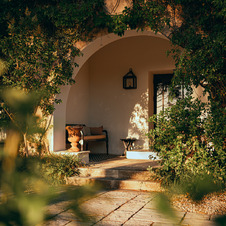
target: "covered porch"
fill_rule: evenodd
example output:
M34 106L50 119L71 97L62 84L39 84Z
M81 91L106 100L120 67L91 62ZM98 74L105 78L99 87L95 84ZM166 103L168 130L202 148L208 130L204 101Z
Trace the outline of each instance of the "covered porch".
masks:
M79 64L79 68L75 68L74 77L76 82L73 86L62 87L62 92L59 97L62 101L61 105L56 105L56 110L54 114L54 130L53 151L61 151L66 149L65 124L84 124L90 127L97 127L102 126L108 132L109 142L109 155L122 155L124 151L124 146L121 139L128 138L136 138L133 147L134 150L149 150L149 141L147 136L145 135L151 127L148 122L148 118L156 112L155 103L154 76L162 74L162 76L173 73L174 65L174 60L166 55L166 51L170 49L170 42L164 37L149 31L142 32L128 31L122 38L112 34L100 37L87 45L83 50L83 56L74 60ZM127 72L128 74L130 67L137 78L137 89L123 89L123 77ZM89 145L90 153L106 153L106 145L102 142L94 142Z

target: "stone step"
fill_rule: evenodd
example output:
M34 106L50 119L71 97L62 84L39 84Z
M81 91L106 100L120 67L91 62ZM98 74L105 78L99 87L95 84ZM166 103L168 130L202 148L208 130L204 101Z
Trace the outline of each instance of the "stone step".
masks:
M82 177L95 177L102 178L109 177L119 179L128 179L145 180L149 180L150 178L150 173L146 170L137 170L119 169L112 169L94 168L79 168L81 178Z
M130 190L149 191L154 191L158 192L163 191L160 182L156 182L144 180L140 180L128 179L127 180L108 177L103 178L91 177L71 177L67 179L67 184L70 185L82 186L85 185L95 185L99 186L104 189L119 189Z

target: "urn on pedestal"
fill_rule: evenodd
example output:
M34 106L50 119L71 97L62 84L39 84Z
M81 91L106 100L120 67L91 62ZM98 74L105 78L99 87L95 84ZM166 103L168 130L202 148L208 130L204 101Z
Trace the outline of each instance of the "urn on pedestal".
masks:
M81 151L81 147L79 143L79 142L81 138L81 133L82 127L78 126L74 127L70 126L66 126L66 130L68 131L68 141L72 142L71 143L71 147L68 151L74 152L78 152Z

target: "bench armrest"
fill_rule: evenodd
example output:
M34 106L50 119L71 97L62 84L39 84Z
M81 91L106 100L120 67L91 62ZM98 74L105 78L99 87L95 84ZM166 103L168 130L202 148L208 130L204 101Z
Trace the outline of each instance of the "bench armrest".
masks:
M103 134L104 132L106 136L106 139L108 139L108 134L107 130L103 130Z

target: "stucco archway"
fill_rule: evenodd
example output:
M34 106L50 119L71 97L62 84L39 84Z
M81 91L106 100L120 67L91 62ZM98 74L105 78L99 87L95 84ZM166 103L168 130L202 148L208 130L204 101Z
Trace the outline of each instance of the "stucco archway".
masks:
M127 31L123 37L119 37L119 36L113 34L109 34L102 37L97 38L82 49L82 57L75 58L75 62L79 64L79 67L74 69L73 77L75 78L86 63L92 56L100 50L112 43L121 40L128 38L137 37L153 37L164 40L165 40L169 41L164 37L162 35L156 34L150 31L141 32L131 31ZM66 112L67 104L69 93L71 89L71 86L65 86L61 88L61 94L57 97L62 100L62 104L54 106L56 109L54 113L54 136L53 140L54 148L53 146L54 151L61 150L65 150L65 132L66 116ZM172 62L171 64L167 69L171 70L174 66ZM156 70L159 72L164 69L159 68L159 70L158 71L155 67L155 72ZM152 73L152 69L147 69L150 74Z

